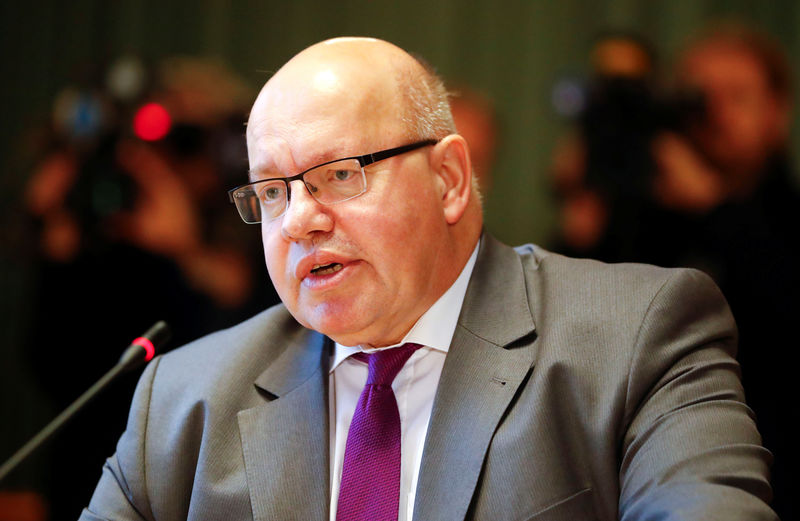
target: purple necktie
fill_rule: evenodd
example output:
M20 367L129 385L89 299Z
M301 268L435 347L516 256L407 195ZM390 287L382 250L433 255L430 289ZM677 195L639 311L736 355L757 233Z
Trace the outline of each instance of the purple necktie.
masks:
M352 356L368 364L368 375L367 382L358 400L347 437L337 511L337 521L397 521L399 505L401 453L401 438L400 421L397 403L391 384L400 370L419 345L409 343L398 347L375 352L371 354L359 353Z

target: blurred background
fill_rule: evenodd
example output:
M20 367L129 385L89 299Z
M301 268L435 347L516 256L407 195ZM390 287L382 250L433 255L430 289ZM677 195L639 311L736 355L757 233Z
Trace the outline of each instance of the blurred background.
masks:
M522 2L476 0L376 1L154 1L43 1L0 4L0 64L3 123L0 127L0 455L2 461L112 365L125 345L157 319L167 319L176 331L173 346L252 315L277 300L265 272L258 228L241 224L224 191L246 181L243 121L259 88L281 64L309 44L333 36L362 35L382 37L426 58L450 84L457 125L470 144L483 188L487 229L506 243L534 242L556 251L610 261L638 261L697 267L712 274L730 301L741 330L741 357L747 394L768 447L775 453L776 507L784 520L797 518L789 499L789 440L796 438L797 407L780 408L792 395L788 358L797 344L788 327L796 313L798 194L800 135L795 127L798 64L786 57L800 55L800 4L792 0L537 0ZM134 373L86 410L61 436L0 485L0 519L76 519L122 429L136 377Z

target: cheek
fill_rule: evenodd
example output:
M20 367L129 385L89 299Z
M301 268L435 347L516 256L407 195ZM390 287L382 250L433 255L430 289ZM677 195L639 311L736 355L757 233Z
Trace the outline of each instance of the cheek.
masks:
M764 118L760 107L745 106L737 107L731 110L725 126L722 132L726 138L723 144L731 149L728 153L735 153L738 151L742 153L751 153L760 149L765 137L768 133L768 129L764 123Z
M375 267L382 277L390 281L389 285L396 291L403 291L402 287L410 286L405 290L417 291L417 286L426 284L426 274L432 267L436 246L433 242L439 240L446 226L442 212L432 206L432 201L421 198L402 205L394 204L389 211L385 210L372 217L375 233L370 240Z
M408 249L420 238L426 235L426 229L436 222L431 211L430 201L416 195L397 193L395 197L385 201L378 202L360 212L351 222L354 226L349 226L348 235L360 237L359 243L373 249L373 253L389 259L393 258L392 250L402 250L405 256L418 252Z
M262 225L262 239L264 250L265 260L269 275L275 288L282 300L286 301L289 296L290 282L287 270L288 258L288 243L281 238L279 227L272 223Z

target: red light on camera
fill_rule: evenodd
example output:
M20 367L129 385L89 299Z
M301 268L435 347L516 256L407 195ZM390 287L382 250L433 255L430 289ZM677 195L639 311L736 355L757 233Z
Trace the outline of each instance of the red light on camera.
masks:
M161 139L166 136L170 129L171 125L171 119L167 110L161 105L157 103L147 103L140 108L136 113L133 120L133 127L135 135L144 141L155 141Z

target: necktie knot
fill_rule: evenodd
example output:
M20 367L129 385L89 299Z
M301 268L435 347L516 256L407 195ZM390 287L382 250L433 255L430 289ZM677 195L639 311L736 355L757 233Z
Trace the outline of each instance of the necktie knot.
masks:
M408 343L398 347L377 351L373 353L357 353L353 356L359 360L368 364L368 372L367 385L377 385L390 386L401 369L410 357L420 346L420 344Z

